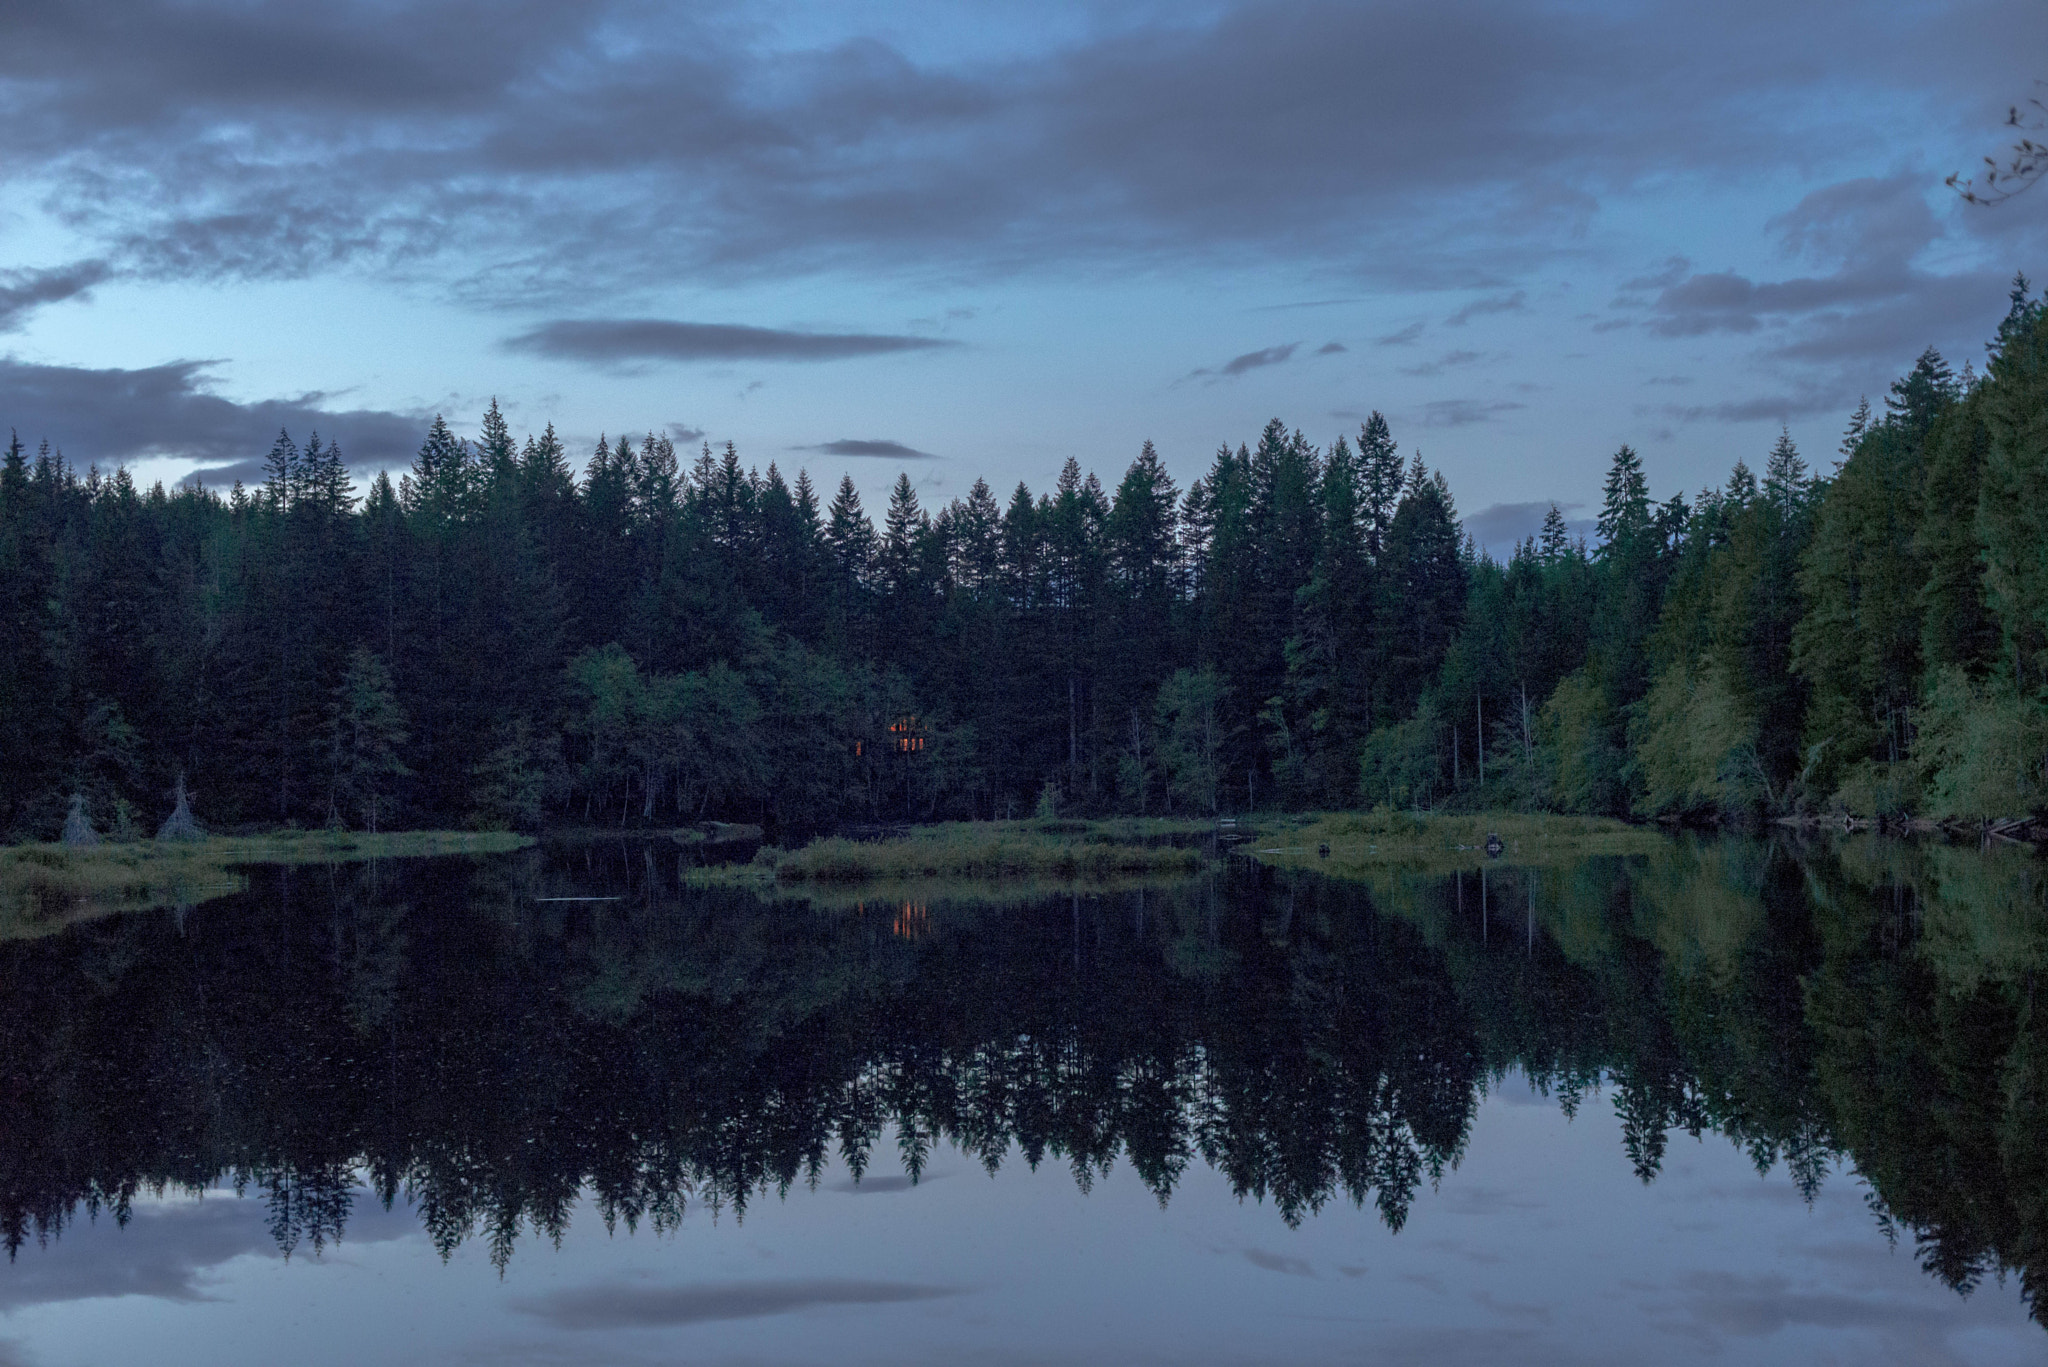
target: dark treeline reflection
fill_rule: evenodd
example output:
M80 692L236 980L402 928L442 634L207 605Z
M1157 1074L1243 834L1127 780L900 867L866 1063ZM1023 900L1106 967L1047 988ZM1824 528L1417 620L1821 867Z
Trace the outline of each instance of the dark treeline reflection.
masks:
M692 1205L733 1209L816 1177L836 1154L858 1174L882 1162L919 1174L935 1144L955 1142L987 1164L1061 1162L1084 1188L1123 1158L1164 1203L1192 1164L1208 1164L1292 1224L1337 1199L1370 1204L1397 1229L1427 1182L1458 1161L1485 1089L1516 1069L1575 1110L1596 1086L1613 1094L1623 1121L1623 1160L1654 1181L1671 1131L1720 1133L1812 1195L1839 1156L1870 1182L1874 1219L1958 1290L2016 1271L2038 1316L2048 1255L2048 1038L2033 1002L2048 939L2042 870L2034 857L1869 842L1817 848L1762 842L1679 843L1657 858L1340 883L1234 864L1190 883L1007 905L887 896L816 906L683 887L673 851L639 843L539 850L497 859L259 871L248 894L186 911L123 916L0 947L0 1220L10 1254L56 1235L83 1209L124 1215L138 1194L229 1181L267 1201L283 1249L340 1238L362 1173L384 1200L410 1199L442 1251L482 1236L502 1261L525 1230L558 1239L586 1189L606 1221L672 1228Z

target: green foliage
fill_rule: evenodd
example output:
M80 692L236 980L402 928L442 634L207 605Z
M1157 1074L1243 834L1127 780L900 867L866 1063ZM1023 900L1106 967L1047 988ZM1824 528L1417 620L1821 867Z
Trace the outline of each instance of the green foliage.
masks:
M527 719L519 718L497 729L494 745L471 771L470 790L475 805L468 824L483 829L534 831L542 827L549 798L567 789L567 775L558 736L539 734Z
M1635 809L1646 815L1689 817L1721 809L1740 810L1756 805L1760 787L1755 722L1741 707L1721 670L1710 667L1697 670L1676 662L1658 675L1631 726L1632 749L1645 787Z
M1537 723L1547 804L1559 811L1593 814L1616 814L1628 810L1629 778L1627 750L1616 739L1617 717L1603 690L1587 673L1579 672L1565 677L1544 704Z
M1223 743L1221 710L1225 692L1221 677L1212 669L1177 671L1162 684L1156 706L1156 722L1159 733L1157 752L1166 775L1166 790L1171 804L1179 810L1200 814L1215 814L1219 803L1220 761Z
M580 786L601 811L616 802L620 825L636 813L641 822L651 822L664 799L677 819L698 819L717 801L744 794L763 779L759 759L759 706L741 675L720 661L706 671L666 675L645 675L620 646L615 643L577 655L568 670L584 704L570 732L584 744Z
M1913 761L1924 776L1927 815L1971 819L2021 816L2048 811L2048 711L2016 693L2009 679L1976 683L1957 665L1942 669L1918 714Z
M1437 729L1431 717L1424 716L1376 729L1364 744L1360 762L1359 797L1367 804L1395 808L1429 806L1440 790L1442 759L1435 734Z

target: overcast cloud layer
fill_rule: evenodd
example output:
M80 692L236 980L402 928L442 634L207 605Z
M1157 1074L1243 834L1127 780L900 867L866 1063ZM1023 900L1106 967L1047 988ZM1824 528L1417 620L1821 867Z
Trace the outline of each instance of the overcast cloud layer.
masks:
M1939 181L1999 145L1998 116L2043 73L2048 8L2029 0L1955 4L1267 3L878 6L592 4L89 4L0 6L0 303L0 420L102 463L176 451L213 462L252 458L249 433L320 425L363 459L397 459L421 414L507 395L572 433L684 424L751 445L836 452L806 432L914 428L973 473L1040 477L1068 453L1116 469L1152 434L1184 474L1277 411L1322 439L1377 406L1464 478L1500 474L1470 505L1583 495L1596 464L1623 438L1692 466L1723 468L1778 421L1798 424L1810 447L1928 343L1968 352L1994 326L2012 270L2046 266L2040 206L1970 212Z

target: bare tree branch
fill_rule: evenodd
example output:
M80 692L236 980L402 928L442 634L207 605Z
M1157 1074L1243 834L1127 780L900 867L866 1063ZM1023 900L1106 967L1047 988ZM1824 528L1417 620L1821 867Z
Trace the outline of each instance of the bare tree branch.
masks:
M1985 169L1980 178L1963 179L1959 173L1948 176L1946 183L1970 203L1988 206L2005 202L2034 184L2048 169L2048 146L2027 135L2048 130L2048 105L2039 98L2028 100L2024 116L2020 105L2009 108L2007 127L2020 130L2023 136L2011 147L2009 159L2002 163L1996 158L1984 157ZM2036 85L2048 86L2047 81Z

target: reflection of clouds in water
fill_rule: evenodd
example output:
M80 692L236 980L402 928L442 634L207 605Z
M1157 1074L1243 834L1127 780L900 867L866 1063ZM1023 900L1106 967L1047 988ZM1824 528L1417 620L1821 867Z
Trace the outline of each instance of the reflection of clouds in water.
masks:
M1438 1202L1439 1209L1448 1214L1475 1216L1488 1216L1511 1210L1531 1210L1544 1208L1548 1203L1504 1188L1481 1186L1458 1186L1442 1193Z
M1808 1204L1782 1165L1777 1165L1767 1174L1754 1181L1703 1185L1699 1194L1716 1202L1757 1202L1780 1205L1804 1205ZM1841 1173L1840 1164L1829 1171L1828 1180L1833 1180Z
M1489 1291L1482 1289L1471 1293L1471 1300L1495 1315L1506 1319L1523 1320L1548 1325L1553 1321L1553 1312L1549 1307L1536 1304L1527 1304L1505 1301L1498 1298Z
M1757 1340L1800 1329L1864 1331L1875 1339L1881 1357L1902 1362L1957 1363L1976 1360L1957 1340L1974 1329L2006 1326L1990 1298L1900 1296L1895 1286L1874 1285L1861 1289L1803 1290L1783 1275L1699 1271L1678 1280L1677 1320L1668 1326L1720 1351L1726 1338Z
M125 1227L108 1218L72 1225L41 1247L25 1247L0 1277L0 1312L47 1303L135 1295L175 1301L213 1300L205 1284L211 1271L245 1254L274 1259L281 1255L266 1222L267 1210L261 1198L242 1198L218 1191L201 1200L176 1200L138 1205ZM404 1209L387 1213L370 1192L359 1189L347 1235L350 1243L378 1242L418 1233L417 1219ZM0 1343L0 1367L19 1361Z
M1449 1255L1471 1263L1487 1266L1498 1265L1506 1261L1503 1255L1492 1249L1476 1246L1457 1240L1437 1240L1424 1243L1422 1247Z
M940 1298L959 1294L958 1289L908 1283L819 1279L770 1282L736 1282L713 1286L629 1287L593 1286L515 1300L514 1307L561 1330L602 1330L661 1327L777 1315L826 1305L881 1305Z
M1857 1326L1870 1327L1908 1323L1921 1324L1947 1316L1923 1306L1904 1306L1895 1298L1868 1298L1838 1293L1795 1292L1788 1278L1776 1274L1744 1275L1725 1272L1697 1272L1682 1280L1685 1306L1704 1325L1725 1333L1746 1336L1770 1335L1795 1325L1836 1328Z
M1316 1275L1311 1265L1303 1259L1271 1253L1256 1249L1245 1249L1243 1253L1244 1258L1258 1268L1278 1273L1312 1278Z

